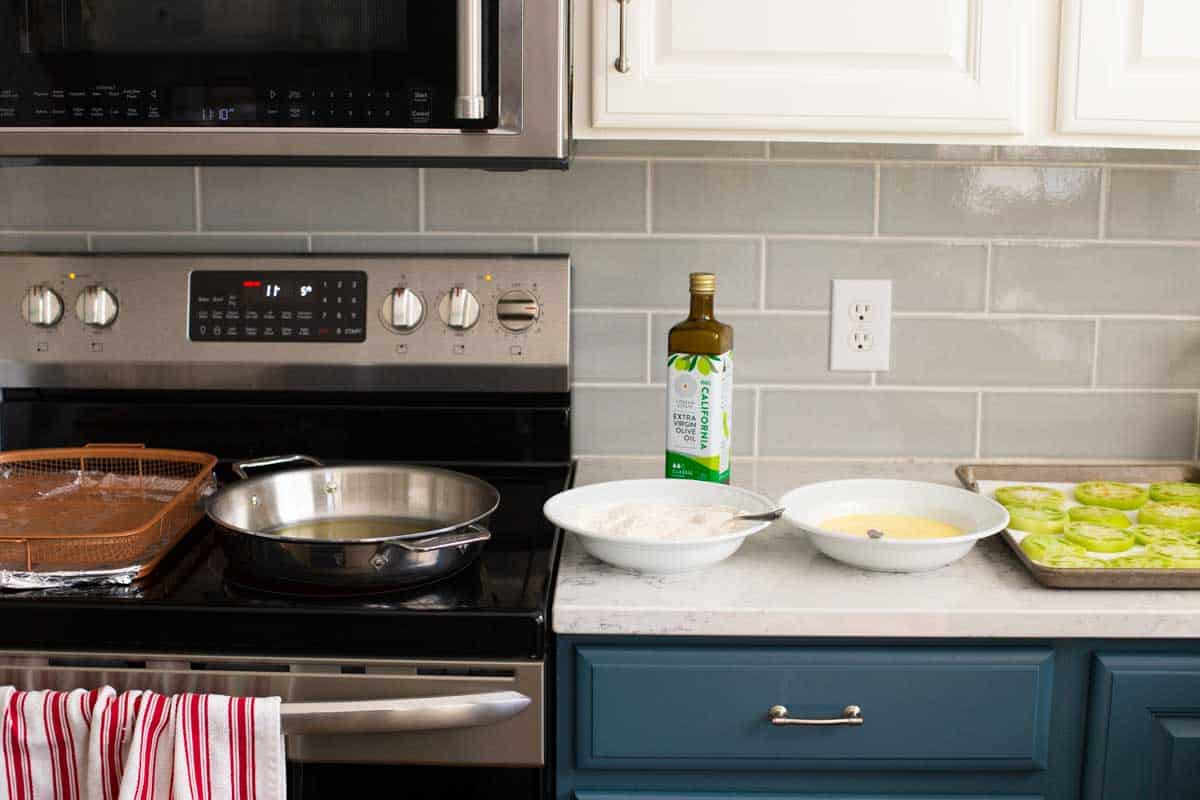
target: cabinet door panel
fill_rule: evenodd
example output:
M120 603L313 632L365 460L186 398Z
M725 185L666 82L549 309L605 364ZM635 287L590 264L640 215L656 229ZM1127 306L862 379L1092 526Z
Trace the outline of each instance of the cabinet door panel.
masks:
M1200 6L1195 0L1065 0L1063 14L1059 127L1066 132L1160 136L1200 136Z
M1172 655L1101 654L1096 657L1093 673L1092 699L1087 746L1084 795L1087 800L1123 800L1136 797L1145 800L1181 800L1195 797L1200 781L1200 656Z
M859 0L738 0L633 0L627 5L630 72L623 74L614 67L621 48L619 0L593 0L593 126L598 127L830 130L865 132L943 132L1016 133L1022 131L1030 17L1027 0Z

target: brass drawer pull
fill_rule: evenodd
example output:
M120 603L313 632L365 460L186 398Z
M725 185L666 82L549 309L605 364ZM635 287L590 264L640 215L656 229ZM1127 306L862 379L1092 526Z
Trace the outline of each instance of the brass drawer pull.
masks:
M790 718L786 707L782 705L775 705L770 708L767 715L772 725L783 726L827 726L850 725L855 726L864 724L861 707L855 705L849 705L844 708L840 717L821 719L810 719Z

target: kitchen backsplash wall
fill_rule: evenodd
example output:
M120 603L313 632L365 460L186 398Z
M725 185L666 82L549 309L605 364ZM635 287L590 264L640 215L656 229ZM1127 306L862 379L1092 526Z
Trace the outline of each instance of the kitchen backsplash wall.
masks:
M582 144L570 172L487 173L475 171L368 168L166 168L14 167L0 169L0 249L8 251L570 252L575 263L576 451L582 455L658 454L663 447L665 337L686 309L688 271L717 272L719 317L735 326L735 452L742 455L818 457L1047 457L1189 459L1196 456L1200 402L1200 153L971 147L631 142ZM894 280L893 369L874 374L828 372L829 280L838 277Z

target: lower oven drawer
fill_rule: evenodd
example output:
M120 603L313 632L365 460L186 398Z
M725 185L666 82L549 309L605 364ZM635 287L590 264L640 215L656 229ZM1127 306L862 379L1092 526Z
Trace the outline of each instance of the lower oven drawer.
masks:
M4 651L0 653L0 685L12 685L22 690L93 688L108 685L119 691L141 689L166 694L192 692L242 696L280 696L285 704L285 729L293 725L304 733L287 736L287 756L290 761L335 764L400 764L537 767L544 765L544 680L542 663L495 661L442 661L240 658L194 655L83 653L35 653ZM519 695L529 699L511 716L503 702ZM379 701L364 705L356 701Z
M908 770L1037 770L1046 766L1052 678L1052 652L1044 648L773 648L709 647L629 648L582 646L576 651L576 763L580 769L690 770L795 770L799 769ZM861 724L783 724L789 720L844 721L851 705L861 708ZM772 723L771 709L786 706L785 715Z

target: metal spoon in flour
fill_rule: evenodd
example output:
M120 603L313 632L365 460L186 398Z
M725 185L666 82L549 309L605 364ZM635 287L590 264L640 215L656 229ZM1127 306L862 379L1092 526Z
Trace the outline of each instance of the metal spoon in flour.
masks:
M731 521L774 521L780 519L786 511L782 506L769 511L763 512L744 513L735 515Z

